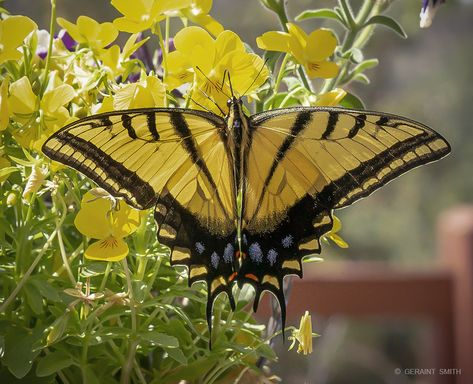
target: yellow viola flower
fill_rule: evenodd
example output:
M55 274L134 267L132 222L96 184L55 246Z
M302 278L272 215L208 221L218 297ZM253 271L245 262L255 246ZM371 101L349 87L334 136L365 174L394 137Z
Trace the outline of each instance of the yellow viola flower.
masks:
M215 39L203 28L193 26L184 28L177 33L174 39L174 43L176 50L170 53L167 58L168 76L166 80L169 89L173 89L183 84L193 82L191 105L195 108L202 108L210 110L215 113L220 114L227 109L226 105L228 99L231 94L229 78L230 78L234 94L238 96L252 93L263 84L270 74L263 61L258 55L246 52L245 46L237 34L228 30L223 31Z
M134 1L124 0L112 0L111 5L115 7L124 16L114 20L113 22L116 27L121 31L132 33L137 33L151 28L156 23L165 18L164 13L176 11L190 6L193 0L138 0Z
M314 101L311 105L318 106L338 106L345 96L346 96L347 92L342 89L338 88L337 88L333 90L317 96L316 97Z
M8 100L12 118L24 126L13 133L16 140L24 147L38 149L44 140L55 131L65 125L70 118L69 111L63 106L70 102L75 96L74 88L67 84L61 84L54 72L51 72L47 88L43 96L40 101L33 91L29 79L25 76L14 82L10 86L10 96Z
M113 109L118 110L153 107L161 107L165 105L166 90L161 80L156 76L152 74L148 75L142 70L140 81L133 83L120 84L113 97ZM108 101L104 100L105 105L108 105Z
M337 45L337 40L333 32L327 29L317 29L307 35L303 29L292 23L287 23L288 32L272 31L265 33L256 39L258 47L265 50L285 52L291 54L298 63L304 66L310 79L318 77L326 79L335 77L338 73L339 68L335 63L327 60L333 53Z
M291 350L295 345L298 341L298 346L297 353L302 353L305 355L312 353L312 339L314 336L318 336L317 334L312 332L312 325L311 316L308 311L305 311L305 314L301 317L299 329L295 329L292 331L292 335L288 338L293 341L288 350Z
M124 65L123 65L135 51L139 49L143 44L147 42L148 38L143 39L137 42L138 34L132 34L124 45L122 51L118 45L114 45L106 49L102 49L98 51L98 57L102 63L102 67L106 69L113 77L117 77L124 74L126 69Z
M140 212L130 207L123 201L117 201L100 188L96 188L86 193L82 199L81 203L81 207L74 221L76 228L85 236L98 240L90 245L85 251L85 257L92 260L113 261L119 261L126 257L129 252L129 248L123 238L135 232L140 223Z
M0 131L5 130L9 124L10 112L9 113L8 96L9 82L8 78L5 78L2 82L0 88Z
M86 44L91 48L97 50L106 47L114 41L118 35L118 30L111 22L99 23L90 17L84 16L79 16L75 24L61 17L57 18L57 23L68 32L71 37L78 43Z
M342 224L339 218L333 215L333 226L331 230L326 234L324 236L325 239L329 239L333 241L335 244L341 248L348 248L349 246L343 238L337 234L342 228Z
M19 60L23 55L18 49L24 40L37 26L35 22L26 16L10 16L4 20L0 20L0 64L1 64L9 60Z
M187 18L190 21L203 27L213 35L218 36L224 29L222 25L209 15L210 9L211 11L213 0L192 0L190 6L182 9L181 12L183 17Z

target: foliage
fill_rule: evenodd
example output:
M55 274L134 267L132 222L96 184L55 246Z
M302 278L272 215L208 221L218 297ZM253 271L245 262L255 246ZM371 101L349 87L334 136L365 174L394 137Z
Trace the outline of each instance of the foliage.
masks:
M262 58L234 32L226 30L210 14L212 0L140 1L111 0L111 4L123 15L111 22L100 23L87 16L81 16L74 22L56 17L56 0L51 0L51 22L49 31L39 30L33 20L23 16L11 16L4 9L0 21L0 243L1 247L0 270L2 303L0 307L0 379L8 381L18 378L29 382L100 383L130 382L173 383L182 380L207 383L237 381L246 376L257 382L270 382L261 369L262 362L277 359L268 342L275 334L266 335L265 326L257 323L247 305L252 292L245 288L238 292L238 308L232 313L223 297L214 306L214 338L211 351L205 317L206 290L203 285L187 287L186 270L169 267L168 250L156 241L154 221L148 212L139 213L93 187L87 178L45 158L40 149L46 138L68 123L94 113L138 107L190 107L225 114L226 100L222 94L248 95L247 108L253 112L294 105L337 105L360 108L363 101L346 90L351 81L369 82L365 71L377 65L377 60L364 58L362 50L378 23L404 36L402 29L394 20L383 14L390 2L369 0L355 15L347 0L341 0L335 9L306 10L289 23L283 0L261 0L262 4L278 16L283 30L269 32L258 38L258 46L267 50ZM345 33L341 42L334 31L319 29L307 34L297 22L312 18L323 18L343 26ZM342 247L347 245L337 233L342 225L338 225L326 237ZM312 331L301 331L293 336L308 345ZM123 47L115 43L119 32L128 37ZM170 36L171 24L181 26L175 36ZM304 329L309 328L306 315Z

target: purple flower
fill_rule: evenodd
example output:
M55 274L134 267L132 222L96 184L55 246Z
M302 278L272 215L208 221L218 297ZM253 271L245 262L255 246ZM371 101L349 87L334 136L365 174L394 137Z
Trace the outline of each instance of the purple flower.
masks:
M57 38L61 40L64 45L65 48L69 51L74 51L76 46L77 46L77 42L71 37L65 29L61 29L57 35Z
M421 28L425 28L429 27L432 23L432 21L440 5L442 4L447 0L423 0L420 16L420 26Z
M48 52L49 42L49 32L45 30L39 30L36 32L37 40L36 55L40 57L43 61L46 57Z

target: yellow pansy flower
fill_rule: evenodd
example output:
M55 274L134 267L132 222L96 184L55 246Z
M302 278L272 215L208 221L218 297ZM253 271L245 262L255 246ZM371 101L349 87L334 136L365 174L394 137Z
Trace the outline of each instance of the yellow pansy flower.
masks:
M338 106L345 96L346 96L347 92L342 89L338 88L336 88L331 91L324 93L320 95L316 96L315 101L310 105L319 106Z
M146 43L149 38L143 39L137 42L138 34L132 34L124 45L122 51L118 45L114 45L106 49L102 49L98 51L98 57L102 63L104 68L110 72L113 77L117 77L123 74L126 70L123 65L135 51L139 49L142 45Z
M131 33L137 33L152 28L158 22L162 20L167 16L177 16L188 19L192 22L202 26L215 36L223 31L223 26L219 23L208 14L212 6L212 0L140 0L132 2L125 0L112 0L111 4L124 16L114 20L114 23L119 30Z
M113 198L100 188L96 188L86 193L82 199L81 204L81 208L74 221L76 228L85 236L98 240L90 245L85 251L85 257L92 260L113 261L119 261L126 257L129 252L129 248L123 238L135 232L139 225L140 221L140 212L130 207L123 201L116 202Z
M291 54L298 63L304 66L310 78L334 78L338 73L339 68L335 63L327 60L333 53L337 45L337 40L333 32L327 29L319 29L315 30L308 35L301 28L294 24L287 23L288 32L272 31L265 33L256 40L259 48L271 51L276 51L285 52Z
M84 16L80 16L77 18L76 25L61 17L57 18L57 23L68 32L71 37L78 43L87 44L90 48L98 50L107 46L113 42L118 35L118 30L111 22L99 23L90 17Z
M299 343L297 353L301 353L301 352L305 355L312 353L312 339L314 336L318 336L317 334L312 332L312 327L311 316L308 311L305 311L305 314L301 317L299 329L295 329L292 331L292 335L288 338L293 341L288 350L291 350L295 345L297 341Z
M228 30L223 31L215 39L203 28L191 26L183 29L176 34L174 41L176 50L170 53L167 58L168 76L166 80L169 89L194 81L191 104L196 108L202 107L218 114L222 113L215 104L216 102L221 110L225 110L228 98L231 94L229 78L230 78L234 94L238 96L251 93L263 84L270 74L263 61L258 55L246 52L245 46L237 34Z
M192 0L190 6L185 8L181 9L182 16L190 20L190 21L203 27L213 35L216 36L224 30L223 26L208 14L211 10L213 1L211 0Z
M177 11L183 8L191 6L192 0L138 0L134 1L124 0L112 0L111 5L115 7L123 16L114 20L113 23L119 30L131 33L137 33L151 28L156 23L165 18L163 13Z
M7 127L9 123L10 111L9 113L8 96L9 82L8 78L5 78L2 82L0 88L0 131L5 130Z
M22 57L22 53L17 50L24 40L37 26L35 22L26 16L10 16L4 20L0 20L0 64L9 60L18 60Z
M153 107L161 107L165 105L166 90L161 80L153 74L147 75L143 70L139 82L132 83L120 84L113 97L108 97L113 99L112 105L114 110L118 110ZM109 105L108 101L104 100L105 105Z
M40 144L39 139L42 141L55 131L65 125L70 116L68 110L63 106L70 102L75 96L74 90L70 85L61 83L52 71L46 91L40 101L33 91L29 79L25 76L14 82L10 86L10 96L8 100L12 118L23 125L21 129L13 133L16 140L24 147L38 149Z

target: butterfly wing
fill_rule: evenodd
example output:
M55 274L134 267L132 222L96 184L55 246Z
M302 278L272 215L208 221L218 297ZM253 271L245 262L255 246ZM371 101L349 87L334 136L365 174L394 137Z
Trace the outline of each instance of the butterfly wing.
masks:
M228 254L229 247L233 247L235 232L236 202L233 172L222 135L225 128L225 121L214 114L193 110L160 108L121 111L92 116L70 124L53 135L43 146L43 152L51 158L72 167L89 177L112 195L122 197L130 204L139 209L146 209L155 205L155 216L158 226L158 240L171 248L171 264L183 264L189 266L189 283L200 280L206 281L209 288L209 309L218 292L226 291L233 303L228 282L229 276L233 273L232 258Z
M312 108L299 107L270 111L254 115L250 118L251 142L247 157L247 187L245 193L243 219L247 243L247 257L241 267L239 281L252 283L256 289L255 310L262 290L269 290L277 296L284 314L284 299L281 282L286 274L295 274L302 277L301 259L306 255L320 252L319 238L332 228L332 210L346 206L370 194L394 178L420 165L439 159L449 153L450 146L439 134L422 124L399 116L362 111L333 108Z

